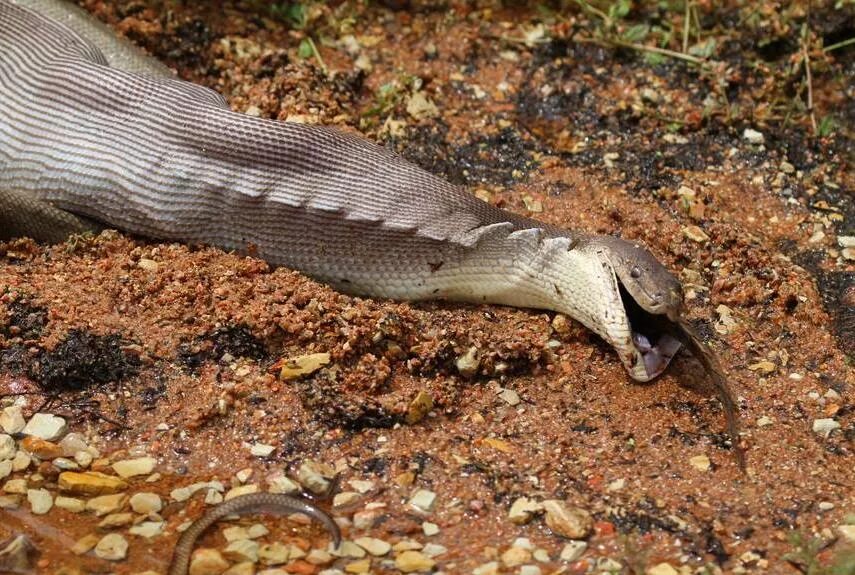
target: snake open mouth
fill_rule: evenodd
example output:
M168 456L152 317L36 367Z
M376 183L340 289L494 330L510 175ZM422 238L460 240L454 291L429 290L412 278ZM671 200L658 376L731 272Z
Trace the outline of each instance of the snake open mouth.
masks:
M670 322L665 316L653 314L643 309L629 293L620 281L618 281L620 296L630 325L632 336L632 343L643 359L644 367L649 379L653 379L664 371L681 347L681 343L667 332L663 322Z

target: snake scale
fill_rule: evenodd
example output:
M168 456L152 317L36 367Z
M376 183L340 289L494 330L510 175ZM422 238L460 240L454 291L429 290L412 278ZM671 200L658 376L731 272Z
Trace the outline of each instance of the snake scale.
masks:
M441 299L555 310L575 318L611 345L632 378L644 382L659 376L682 345L699 359L719 390L740 464L737 409L719 364L685 320L681 284L642 245L621 239L562 229L497 208L367 140L328 127L279 122L234 112L217 92L174 78L169 69L120 38L80 9L61 0L0 0L0 238L24 235L55 241L74 232L93 228L94 222L151 238L209 244L236 251L253 245L257 255L271 263L296 269L347 293L407 300Z

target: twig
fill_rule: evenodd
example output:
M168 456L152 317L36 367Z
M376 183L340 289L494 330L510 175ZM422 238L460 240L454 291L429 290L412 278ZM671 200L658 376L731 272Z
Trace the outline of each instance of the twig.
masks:
M307 35L306 38L311 48L314 57L317 61L323 72L325 76L329 75L328 69L318 50L316 45L311 36Z
M806 76L807 92L807 111L808 111L814 136L818 135L818 129L813 104L812 76L810 60L807 48L807 43L803 41L802 48L803 56Z
M691 20L691 6L692 4L690 0L686 0L685 5L685 10L683 28L683 35L682 50L683 54L688 53L689 36L690 34Z
M822 49L824 53L827 53L850 45L855 44L855 37L827 46Z
M607 39L606 42L612 45L639 51L654 53L685 61L700 66L705 66L709 63L704 59L693 56L689 54L678 52L673 50L640 44L626 42L619 40Z

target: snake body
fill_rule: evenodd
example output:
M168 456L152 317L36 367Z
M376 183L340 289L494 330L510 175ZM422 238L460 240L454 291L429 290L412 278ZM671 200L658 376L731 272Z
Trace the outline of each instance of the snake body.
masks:
M637 244L612 237L568 231L498 209L364 139L329 128L272 121L232 112L221 96L208 89L175 79L166 67L147 56L80 9L61 0L0 0L0 238L26 235L53 241L94 226L93 221L147 237L210 244L229 249L255 248L256 254L274 264L294 268L349 293L409 300L440 298L555 310L575 318L613 346L630 376L646 382L661 373L682 344L699 358L721 393L732 438L738 439L737 409L717 361L684 319L681 285L649 252ZM340 535L330 517L308 502L264 494L230 501L204 515L178 541L170 574L185 574L195 538L222 515L263 509L305 513L321 521L338 542Z

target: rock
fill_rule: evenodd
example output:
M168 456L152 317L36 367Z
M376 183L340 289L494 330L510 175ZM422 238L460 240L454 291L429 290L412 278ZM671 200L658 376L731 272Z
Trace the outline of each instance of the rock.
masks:
M330 363L330 353L314 353L280 361L281 367L279 376L281 380L289 380L313 373Z
M241 526L231 526L226 528L222 532L223 536L227 542L231 542L241 540L246 540L250 539L250 537L247 529Z
M254 563L258 561L259 557L259 543L248 539L242 539L230 542L223 552L224 557L233 562L249 562Z
M352 491L343 491L335 495L333 499L333 507L340 507L348 505L353 503L359 500L361 496L360 494Z
M420 489L410 498L409 503L412 506L423 512L430 512L432 509L437 495L431 491Z
M217 549L201 548L195 551L192 556L188 573L191 575L220 575L230 566Z
M472 570L472 575L498 575L500 571L499 572L499 567L500 567L498 562L488 562L477 567Z
M244 563L239 563L232 566L228 569L224 571L222 575L256 575L256 567L254 563L246 562L242 562Z
M837 527L837 531L844 540L849 543L855 543L855 525L841 525Z
M511 389L502 389L502 391L498 394L499 398L511 406L516 406L521 402L520 398L517 392Z
M542 571L538 566L534 565L522 565L519 571L519 575L541 575Z
M128 499L127 495L123 494L112 494L110 495L105 495L92 498L86 502L86 510L95 513L98 517L117 512L122 509Z
M268 487L268 492L273 493L295 494L301 491L300 485L291 479L281 474L280 473L267 479Z
M437 106L421 91L417 91L410 96L407 102L406 109L408 114L417 120L432 118L437 117L439 113Z
M55 459L53 459L52 464L55 468L61 471L73 471L79 469L79 465L74 461L64 457L58 457Z
M99 530L108 530L127 526L132 524L134 519L134 514L127 512L121 513L113 513L106 515L102 521L98 525Z
M562 549L560 555L560 560L568 562L573 562L579 559L583 555L587 548L587 543L583 541L569 541Z
M150 538L161 535L164 530L165 522L161 521L145 521L131 527L128 531L130 534L146 538Z
M572 539L583 539L590 535L593 529L593 521L590 514L586 510L576 507L568 507L563 501L557 500L547 500L543 502L543 506L546 512L546 523L554 533Z
M531 552L529 550L519 547L511 547L503 553L502 552L501 559L502 563L509 568L517 567L530 561L532 558Z
M370 554L374 556L383 556L390 552L392 547L388 542L379 539L368 537L361 537L354 540L355 543L364 549Z
M54 505L57 507L73 513L82 513L85 509L85 503L83 500L59 495L55 497Z
M242 495L260 492L260 487L256 484L248 484L235 487L229 490L224 496L223 500L229 500Z
M15 456L11 461L13 471L20 471L24 470L28 468L32 462L32 459L30 455L23 451L18 451Z
M689 225L682 228L683 235L687 238L698 243L704 243L709 241L709 237L699 226L695 225Z
M14 438L7 434L0 434L0 460L11 460L15 455L17 451L17 447Z
M27 480L23 479L9 479L3 486L3 490L8 494L17 494L26 495L28 487Z
M757 145L765 143L765 139L763 133L750 128L746 128L743 133L743 137L748 143Z
M319 549L311 549L304 560L313 565L321 566L329 564L334 560L334 556L325 550Z
M38 515L46 514L53 507L53 496L45 489L28 489L27 494L27 499L30 504L32 513Z
M350 573L357 575L369 573L371 565L371 559L364 559L362 560L355 561L348 563L345 567L345 572Z
M700 471L704 472L709 471L711 466L711 462L708 456L704 455L698 455L690 458L689 462L692 467Z
M413 425L424 419L433 408L434 404L432 396L424 390L420 390L408 406L406 418L406 424Z
M508 518L513 524L522 525L528 523L533 517L537 513L543 510L543 505L526 497L518 497L513 503L508 514Z
M5 434L14 435L20 433L24 428L26 423L22 414L22 408L19 406L9 406L0 411L0 428Z
M155 459L151 457L140 458L118 461L112 465L113 470L123 479L137 476L150 474L153 470L156 463Z
M27 436L22 439L20 443L20 448L42 460L51 460L62 456L62 448L57 444L40 438L35 436Z
M477 375L480 364L479 350L473 346L467 350L467 352L457 358L455 364L458 371L463 377L471 378Z
M92 495L113 494L127 489L128 485L126 482L116 477L97 472L87 472L81 473L68 471L60 473L58 483L61 490L69 493L81 495Z
M9 476L12 472L13 468L13 459L8 459L6 460L0 460L0 480L4 479Z
M71 548L72 553L76 555L82 555L89 552L96 546L100 539L99 535L89 534L76 541L75 543Z
M101 538L95 546L94 551L96 556L101 559L112 561L120 561L126 558L128 546L127 540L121 535L115 533L111 533Z
M318 494L323 494L328 493L330 486L330 482L329 478L333 477L335 473L333 469L314 461L308 460L303 462L298 470L297 479L302 485L313 493Z
M680 575L680 572L675 568L669 564L664 562L656 565L647 569L645 573L647 575Z
M814 419L812 427L814 433L827 437L835 430L839 429L842 426L832 418Z
M75 432L71 432L64 436L58 444L62 450L62 455L66 457L74 457L79 452L84 451L88 452L89 448L82 434Z
M264 536L268 534L269 530L262 524L258 523L252 525L248 528L247 533L249 539L256 539Z
M429 537L439 534L440 530L439 526L434 523L426 521L422 523L422 528L424 535Z
M0 495L0 509L16 509L20 507L21 499L19 495Z
M154 493L146 492L139 492L130 497L130 505L134 512L142 514L157 513L161 511L163 506L160 496Z
M429 557L434 558L447 553L448 549L441 545L434 543L427 543L422 550L425 555Z
M435 565L435 561L418 551L405 551L396 556L395 561L395 566L404 573L421 572L426 572L432 570Z
M264 458L271 456L276 449L276 446L260 443L255 443L250 446L250 452L252 456Z
M290 557L290 549L289 547L278 542L261 545L258 550L258 557L261 562L266 565L279 565L288 562Z
M55 441L62 437L67 431L67 425L65 419L51 414L40 413L36 413L29 420L22 431L23 435L35 436L48 441Z

